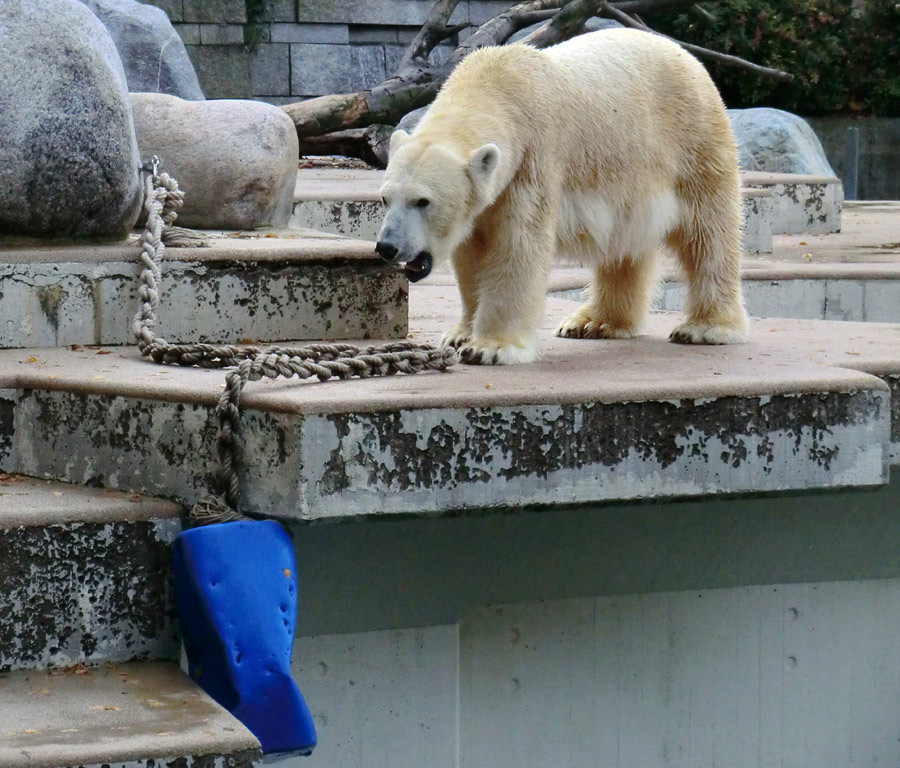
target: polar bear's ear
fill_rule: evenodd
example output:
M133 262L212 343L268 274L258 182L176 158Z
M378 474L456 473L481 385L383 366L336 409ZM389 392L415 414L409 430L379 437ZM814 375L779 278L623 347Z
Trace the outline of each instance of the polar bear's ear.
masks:
M469 158L469 168L472 179L485 191L490 188L500 162L500 150L498 146L492 143L487 143L472 152Z
M389 155L391 155L403 145L409 138L409 134L400 128L392 133L389 145Z

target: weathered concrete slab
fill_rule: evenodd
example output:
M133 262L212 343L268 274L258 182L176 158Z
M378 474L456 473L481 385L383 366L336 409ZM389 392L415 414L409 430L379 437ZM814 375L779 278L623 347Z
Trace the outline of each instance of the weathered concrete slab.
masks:
M549 332L573 304L550 300L542 363L506 368L457 367L452 373L316 384L288 382L250 384L242 400L246 451L242 482L248 510L296 520L392 513L433 513L462 509L883 484L892 426L889 380L900 374L900 335L894 326L756 320L751 344L731 347L683 347L665 342L678 318L661 314L643 337L626 342L555 339ZM146 492L191 502L206 492L216 429L212 408L221 391L221 373L156 367L135 359L131 350L100 358L88 351L51 350L44 354L0 352L0 370L10 371L4 385L22 390L15 407L14 463L21 472L82 482L96 477L111 485L135 483ZM433 341L455 313L455 290L435 287L417 289L413 338Z
M744 187L742 191L742 251L768 253L772 252L772 238L774 210L774 194L772 190L767 188L752 188Z
M841 181L837 178L812 176L797 174L783 174L743 171L741 175L742 185L749 187L771 188L774 194L773 207L773 234L821 233L839 232L841 228L841 215L843 200L843 189Z
M376 240L383 216L383 209L379 194L384 172L376 170L316 168L298 170L291 225L372 241Z
M242 339L263 342L292 339L402 338L407 332L407 282L401 270L388 266L372 252L372 245L307 231L279 230L270 233L214 233L207 248L168 248L162 268L160 321L156 331L170 342L233 343ZM50 347L77 344L131 344L130 322L140 302L137 294L140 269L137 245L133 243L92 246L0 247L0 347Z
M0 678L0 715L5 723L0 741L0 764L6 768L57 768L61 766L112 766L127 768L156 765L178 765L187 768L250 768L261 763L260 745L251 732L198 688L175 664L146 662L58 673L20 672Z
M127 661L140 658L176 659L180 651L170 570L170 544L181 528L181 507L170 502L112 491L47 482L17 475L0 474L0 603L6 607L0 616L0 670L45 668Z

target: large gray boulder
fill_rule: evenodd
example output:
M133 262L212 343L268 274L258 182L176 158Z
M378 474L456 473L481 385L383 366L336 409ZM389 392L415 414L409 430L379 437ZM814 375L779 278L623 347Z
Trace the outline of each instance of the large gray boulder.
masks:
M135 126L142 157L159 156L163 169L176 179L185 194L185 202L178 218L178 224L199 229L245 229L286 226L291 215L299 154L295 125L282 109L262 102L238 100L187 101L163 94L137 93L131 95Z
M836 175L828 161L819 139L806 121L794 114L773 108L755 108L740 110L727 110L738 145L740 166L742 170L781 173L803 174L832 177Z
M78 0L3 0L0 4L0 234L63 238L72 236L119 237L126 235L135 221L141 204L138 151L131 117L125 75L114 44L101 22Z
M124 67L130 92L156 92L169 94L190 100L203 100L204 96L183 42L164 11L157 7L143 4L134 0L82 0L108 29L116 45Z

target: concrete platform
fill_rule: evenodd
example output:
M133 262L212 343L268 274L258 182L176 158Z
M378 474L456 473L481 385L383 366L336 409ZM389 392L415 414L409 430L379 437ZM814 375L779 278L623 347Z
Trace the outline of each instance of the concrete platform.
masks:
M575 304L553 299L548 304L541 363L507 368L458 367L449 373L317 384L284 381L250 384L242 400L246 462L243 473L244 502L254 513L302 520L402 513L439 513L470 509L877 485L886 481L886 462L900 429L894 419L900 370L900 327L868 324L757 320L750 345L727 347L693 347L668 344L665 337L679 319L670 313L655 317L646 335L631 341L558 340L550 331ZM221 373L158 367L136 359L133 349L99 357L93 350L0 351L1 414L14 426L14 437L1 461L20 472L81 483L91 480L192 503L207 491L216 427L212 409L223 387ZM456 317L455 288L422 286L413 291L412 339L434 342Z
M384 172L376 170L318 168L300 170L295 190L294 207L291 222L292 226L308 228L372 241L376 240L383 216L379 192ZM775 202L775 191L795 193L794 188L781 182L779 187L764 178L754 179L755 187L742 189L744 225L744 250L755 252L770 252L774 219L785 205ZM818 187L811 187L807 197L817 194Z
M133 768L156 765L176 765L194 768L205 766L229 766L233 768L251 768L262 761L258 740L238 721L206 695L172 663L137 663L89 669L79 668L56 673L21 672L0 676L0 716L4 720L0 737L0 768L58 768L65 766Z
M843 196L842 182L837 178L795 174L782 174L742 171L741 176L743 186L771 189L773 193L772 234L832 233L840 231Z
M368 244L332 235L295 229L266 232L208 233L208 248L167 248L160 288L165 309L156 331L171 342L234 343L241 339L263 342L291 339L401 338L406 334L407 283L400 270L386 266ZM138 306L137 279L140 272L136 239L120 244L65 246L14 246L0 244L0 347L50 347L77 344L131 344L130 321Z
M170 544L181 529L182 508L171 502L108 490L83 487L0 473L0 605L0 672L15 669L41 669L146 659L176 659L180 653L171 576Z

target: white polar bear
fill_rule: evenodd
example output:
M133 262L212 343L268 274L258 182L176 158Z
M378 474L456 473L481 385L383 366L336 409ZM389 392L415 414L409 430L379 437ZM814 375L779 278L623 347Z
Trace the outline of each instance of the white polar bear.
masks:
M462 319L442 342L459 348L464 363L509 364L535 361L551 258L556 253L595 265L589 300L558 327L557 335L576 338L633 338L648 313L656 285L660 250L666 245L676 253L689 282L685 321L670 334L672 342L721 344L745 342L748 328L740 290L740 198L737 151L721 98L703 66L676 44L654 35L628 29L587 34L542 51L522 44L482 49L471 54L456 68L413 133L394 132L382 191L386 210L376 249L386 260L404 262L411 280L427 276L433 259L452 259L462 299Z

